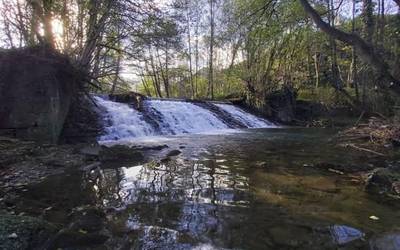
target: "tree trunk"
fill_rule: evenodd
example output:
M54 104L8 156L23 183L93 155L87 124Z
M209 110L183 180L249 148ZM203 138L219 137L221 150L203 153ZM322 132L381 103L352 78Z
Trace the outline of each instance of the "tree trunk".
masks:
M61 45L62 49L64 53L68 53L67 49L69 49L71 45L70 42L68 29L70 28L70 23L68 11L67 0L63 0L63 5L61 13L61 19L63 27L63 32L62 37L63 41Z
M149 89L148 84L146 77L146 76L142 70L142 80L143 86L145 90L147 96L151 96L151 93Z
M373 13L374 9L373 5L372 0L362 0L362 11L361 15L362 25L362 36L367 43L372 45L374 42L373 36L374 34L374 26ZM371 71L370 71L368 66L363 68L365 69L361 72L362 84L362 100L365 107L367 100L367 84L372 85L373 85L373 76Z
M195 92L193 80L192 58L191 36L191 24L190 11L190 7L188 6L188 2L186 3L187 11L187 27L188 45L188 53L189 71L189 78L191 89L191 98L193 99L195 95Z
M351 78L349 82L350 82L351 86L353 86L355 89L356 98L359 102L360 98L359 89L357 77L357 59L354 47L352 50L352 57L351 66L350 72L351 72L350 76Z
M382 80L378 80L377 83L378 86L384 89L388 89L397 95L400 95L400 80L395 77L391 72L389 66L383 59L380 55L375 52L371 44L368 43L355 34L350 34L334 28L322 20L321 16L317 12L309 3L307 0L299 0L304 9L308 15L312 18L315 23L321 30L334 38L350 45L354 46L359 54L361 59L372 66L379 74Z
M121 60L122 56L120 52L116 52L118 53L117 57L116 68L115 76L114 77L111 91L111 95L113 95L114 94L118 83L120 72Z
M356 98L359 102L360 101L359 86L357 76L358 72L357 71L357 59L356 50L354 46L352 48L352 53L351 70L350 68L351 74L351 81L350 79L351 87L352 85L355 89ZM355 22L356 4L356 0L353 0L352 3L352 34L355 34Z
M385 0L381 0L381 14L380 31L380 43L383 48L384 45L385 29L386 22L385 17Z
M111 10L115 1L111 0L108 0L103 3L103 6L99 6L99 1L95 0L89 0L89 16L87 37L79 61L79 65L88 71L90 69L90 65L92 58L94 52L98 42L101 38L103 32L107 21L111 12ZM99 17L100 10L99 9L100 7L104 9L103 14Z
M373 40L374 27L373 12L373 5L372 0L362 0L363 5L362 6L362 10L361 17L363 24L363 36L366 42L370 44L372 44Z
M314 56L315 73L315 88L318 89L320 84L320 71L319 58L319 54L316 52Z
M331 65L332 79L335 89L338 90L343 89L343 84L339 76L339 71L337 61L337 47L335 39L331 36L330 35L331 55ZM328 8L328 24L333 28L335 28L335 18L333 2L332 0L327 0Z
M196 20L196 34L195 51L195 84L194 82L195 88L195 97L199 96L198 95L198 82L199 60L199 22L200 21Z
M52 27L52 9L53 1L51 0L43 0L43 26L44 32L45 42L49 47L54 48L55 48L55 41L53 32Z
M158 75L158 71L154 62L154 58L152 52L151 53L151 48L149 48L150 58L150 65L152 70L153 82L154 87L158 96L158 97L162 98L162 94L160 86L159 76Z
M32 12L31 27L31 34L30 41L32 45L35 44L35 37L41 43L45 42L44 41L43 37L40 34L40 21L42 21L43 17L43 13L42 2L38 0L30 0L30 2L29 2L32 7L33 13Z
M214 42L214 0L209 0L210 8L210 34L210 38L209 65L208 94L209 97L211 97L211 99L214 99L214 81L213 77L214 77L213 66L213 62Z
M166 95L168 99L170 96L170 92L169 75L169 61L168 44L166 44L165 53L165 79L164 84L166 92Z

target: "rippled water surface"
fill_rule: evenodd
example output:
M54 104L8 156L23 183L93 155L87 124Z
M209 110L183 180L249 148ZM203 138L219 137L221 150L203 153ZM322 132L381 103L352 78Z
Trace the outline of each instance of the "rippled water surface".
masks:
M380 203L363 191L363 186L353 178L307 166L323 163L349 166L354 165L370 164L363 156L345 149L334 148L329 140L334 132L326 130L286 129L262 129L222 135L192 135L163 138L150 138L140 141L125 141L124 144L165 144L169 147L156 154L154 160L177 148L183 153L169 161L155 161L125 164L116 162L111 165L103 165L101 169L88 173L73 171L67 175L56 176L30 189L29 195L38 200L54 201L57 213L51 218L58 221L72 207L88 204L101 206L106 211L108 227L112 231L115 242L110 241L107 245L116 247L123 242L127 248L148 249L335 249L340 245L350 249L367 249L374 244L372 240L379 235L397 230L400 225L400 213L396 206ZM347 243L360 238L364 238L356 244ZM371 220L373 215L379 220Z

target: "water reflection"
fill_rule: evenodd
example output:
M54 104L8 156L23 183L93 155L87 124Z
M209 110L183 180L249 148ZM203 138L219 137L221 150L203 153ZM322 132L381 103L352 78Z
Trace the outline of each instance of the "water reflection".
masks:
M196 203L231 206L245 206L250 201L247 199L248 183L248 178L238 173L232 173L226 165L218 165L214 160L206 160L208 161L194 163L188 161L177 164L177 162L159 163L151 163L144 165L129 167L123 167L119 169L105 169L91 172L88 179L92 181L98 197L102 199L104 205L123 208L130 204L139 203L175 202Z
M114 220L128 230L136 232L140 248L149 249L165 246L170 249L185 249L208 243L215 247L253 249L290 249L294 248L309 249L333 249L340 245L359 240L364 234L364 229L368 232L379 230L385 225L391 224L390 219L399 220L398 216L388 218L380 225L367 220L370 213L379 214L383 219L388 214L395 214L391 209L369 201L360 188L346 184L341 178L333 175L326 175L315 169L300 168L296 158L304 158L304 152L296 152L289 155L276 152L273 158L268 154L261 154L244 147L237 149L218 145L214 148L200 149L195 159L182 157L162 163L154 162L142 165L112 169L100 169L91 172L87 178L91 181L97 196L102 205L114 208L119 211ZM339 226L335 223L345 223Z
M126 225L129 229L152 233L148 226L164 228L167 234L173 230L177 230L193 241L200 242L210 242L210 236L220 239L230 227L225 213L233 208L246 209L252 200L249 190L249 178L238 172L233 171L225 164L226 160L215 160L195 161L178 160L164 163L153 163L116 169L100 169L91 172L87 178L93 186L97 196L104 206L116 208L123 213L128 214L123 218L127 218ZM228 217L233 215L228 213Z
M180 156L164 163L153 162L142 165L128 166L123 163L117 168L108 168L104 166L80 176L54 178L54 183L47 184L46 189L62 188L58 183L69 183L60 192L74 201L74 205L94 200L108 211L108 222L117 238L121 235L129 239L135 239L129 247L137 249L186 249L207 247L211 248L238 249L337 249L339 245L360 242L365 245L355 245L355 250L364 247L367 243L360 240L364 235L367 240L373 235L397 230L400 223L400 215L396 208L375 202L363 191L361 186L355 185L341 176L311 168L302 167L304 163L317 163L322 160L338 163L360 163L359 158L351 154L331 148L318 134L288 133L279 132L283 137L273 134L253 133L245 136L193 138L177 140L168 144L171 149L185 146ZM81 182L79 186L88 194L88 198L79 200L76 194L68 193L77 182ZM374 244L379 245L398 238L386 237L377 239ZM368 218L374 214L381 219L375 222Z

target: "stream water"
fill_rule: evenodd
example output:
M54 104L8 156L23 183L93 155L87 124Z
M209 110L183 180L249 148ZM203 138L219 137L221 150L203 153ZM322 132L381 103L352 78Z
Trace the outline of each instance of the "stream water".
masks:
M221 134L193 134L120 140L112 143L128 145L151 145L166 144L168 148L152 152L154 160L177 148L182 153L167 161L121 162L115 161L111 164L102 164L99 169L88 172L72 170L66 174L57 175L29 188L26 194L26 211L35 207L53 207L46 214L46 219L53 222L65 223L72 208L87 205L101 207L105 212L107 220L106 225L112 236L106 243L109 248L138 249L349 249L398 249L400 238L398 233L400 222L399 207L380 202L365 192L362 185L352 178L316 168L308 167L319 163L349 166L371 164L364 156L333 146L329 139L334 135L335 131L323 129L267 129L243 130Z

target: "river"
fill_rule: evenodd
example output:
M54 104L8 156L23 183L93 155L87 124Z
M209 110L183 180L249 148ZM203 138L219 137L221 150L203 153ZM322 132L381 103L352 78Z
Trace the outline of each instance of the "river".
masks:
M144 161L103 163L99 168L91 171L70 170L65 174L55 175L39 184L30 186L25 194L31 202L27 202L27 210L39 209L41 203L52 204L52 208L46 213L46 219L53 222L64 223L69 220L70 211L79 207L94 206L103 210L106 218L104 227L108 229L110 239L105 243L109 248L140 249L336 249L340 247L347 249L385 249L389 246L399 246L399 234L389 234L399 229L400 221L399 207L384 203L364 191L357 175L345 175L317 167L321 165L349 167L380 163L371 161L363 155L335 146L331 140L337 131L325 129L274 128L222 130L218 133L208 133L142 137L103 142L109 146L113 144L134 145L166 145L165 149L148 152L151 156ZM173 150L177 152L176 156L162 158Z

